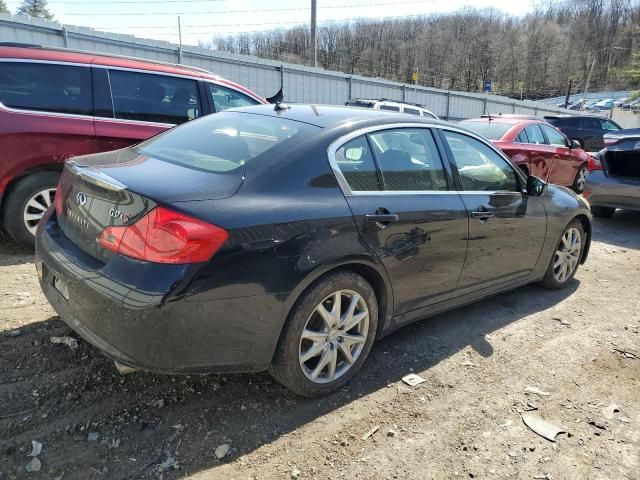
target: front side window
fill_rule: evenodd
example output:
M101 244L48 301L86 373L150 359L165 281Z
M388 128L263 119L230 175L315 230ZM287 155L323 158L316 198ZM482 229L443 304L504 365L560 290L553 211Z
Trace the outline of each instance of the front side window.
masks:
M564 135L563 135L555 129L549 126L545 125L540 125L544 131L546 135L550 145L555 146L560 146L564 147L568 146L568 143Z
M250 162L254 161L269 150L281 144L297 141L299 137L318 128L307 124L273 117L232 112L221 112L167 131L140 144L136 149L140 154L149 156L178 165L210 172L229 172L237 169Z
M514 169L495 151L477 139L459 133L442 130L456 162L464 190L469 191L518 191L518 182Z
M386 130L369 134L370 143L378 162L382 175L385 190L394 191L424 191L447 190L448 186L443 165L431 131L427 129L408 128L400 129Z
M258 101L249 97L248 96L234 90L212 83L208 83L207 88L214 104L215 111L218 112L231 108L249 106L258 104Z
M115 118L121 119L173 124L181 124L201 116L202 112L198 92L197 82L190 79L129 71L109 70L109 79L111 88Z
M541 129L539 125L535 124L534 125L530 125L525 128L525 131L528 139L528 143L533 144L541 145L546 143L544 136Z
M87 115L93 115L93 104L90 68L86 67L41 63L15 62L0 62L0 102L6 106L11 108L59 113Z
M609 120L601 120L603 129L609 131L616 131L620 129L617 125Z
M336 151L335 158L337 165L352 191L375 191L380 190L380 184L374 158L368 144L367 138L363 135L349 141L343 145Z

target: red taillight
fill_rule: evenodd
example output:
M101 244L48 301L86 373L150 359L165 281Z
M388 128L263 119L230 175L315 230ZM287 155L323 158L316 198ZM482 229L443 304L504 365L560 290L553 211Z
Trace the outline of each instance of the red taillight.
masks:
M590 156L589 159L588 166L588 170L590 171L603 170L603 167L600 160L594 156Z
M101 246L107 249L129 257L157 263L181 264L206 262L218 251L228 238L228 232L222 228L162 207L157 207L133 224L128 226L112 227L105 227L98 241Z

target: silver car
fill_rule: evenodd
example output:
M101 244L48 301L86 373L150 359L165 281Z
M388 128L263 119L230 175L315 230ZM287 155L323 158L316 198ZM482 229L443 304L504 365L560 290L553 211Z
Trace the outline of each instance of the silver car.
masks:
M640 128L622 130L604 135L605 149L593 155L589 163L589 173L586 179L585 189L583 195L589 201L593 215L597 217L611 217L617 208L640 211Z

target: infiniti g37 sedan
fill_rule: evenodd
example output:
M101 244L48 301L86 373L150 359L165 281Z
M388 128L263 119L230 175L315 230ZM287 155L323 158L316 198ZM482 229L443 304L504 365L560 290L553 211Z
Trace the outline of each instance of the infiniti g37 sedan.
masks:
M57 312L80 335L123 367L166 373L192 373L269 370L277 380L300 395L322 395L345 384L361 368L375 340L408 323L535 281L552 289L566 286L587 256L591 235L591 215L587 204L567 188L548 185L533 176L528 178L486 139L449 123L374 110L307 105L237 108L185 124L130 148L72 159L65 166L55 203L39 225L36 240L37 267L42 289Z

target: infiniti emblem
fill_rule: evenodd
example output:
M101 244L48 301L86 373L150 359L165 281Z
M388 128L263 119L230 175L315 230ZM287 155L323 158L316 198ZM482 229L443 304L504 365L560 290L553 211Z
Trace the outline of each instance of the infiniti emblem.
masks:
M87 201L87 197L85 193L83 192L78 192L78 194L76 196L76 200L79 205L83 206L85 205Z

